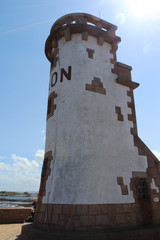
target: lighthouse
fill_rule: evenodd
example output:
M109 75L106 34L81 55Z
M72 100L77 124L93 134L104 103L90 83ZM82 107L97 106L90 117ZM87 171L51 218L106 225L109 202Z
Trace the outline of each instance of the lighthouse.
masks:
M54 23L45 44L45 54L50 63L50 74L48 99L45 153L41 177L41 181L34 224L29 227L23 227L22 232L23 240L42 239L110 239L117 239L117 236L125 236L127 229L134 229L127 235L128 239L135 234L135 229L139 228L139 236L153 234L152 227L149 233L141 229L145 226L154 226L160 222L160 216L159 189L160 185L159 162L153 154L138 136L133 91L140 85L131 79L131 67L117 61L116 52L118 48L118 44L121 40L115 33L117 28L116 26L92 15L81 13L75 13L63 16ZM159 234L158 227L155 234Z

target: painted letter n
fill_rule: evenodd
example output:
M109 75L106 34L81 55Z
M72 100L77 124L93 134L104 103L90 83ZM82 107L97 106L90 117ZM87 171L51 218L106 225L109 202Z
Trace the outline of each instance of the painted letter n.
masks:
M69 66L68 69L68 74L63 67L61 70L61 75L60 82L63 82L63 76L64 76L68 79L66 80L71 80L71 66Z

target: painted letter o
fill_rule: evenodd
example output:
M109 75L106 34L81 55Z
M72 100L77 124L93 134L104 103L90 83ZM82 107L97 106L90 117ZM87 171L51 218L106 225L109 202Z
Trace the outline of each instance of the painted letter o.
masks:
M57 72L54 72L52 76L51 77L51 87L54 87L55 86L57 82L57 78L58 76ZM55 75L55 80L53 84L54 77Z

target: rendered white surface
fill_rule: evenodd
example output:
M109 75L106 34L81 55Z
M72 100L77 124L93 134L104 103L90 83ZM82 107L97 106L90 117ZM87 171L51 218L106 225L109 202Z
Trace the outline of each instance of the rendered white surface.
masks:
M159 192L159 187L155 185L155 181L153 177L152 180L152 181L150 185L151 187L151 189L155 189L158 194Z
M159 202L159 198L158 197L154 197L156 198L153 198L154 203L155 202Z
M81 41L81 34L74 34L71 41L67 42L62 38L58 43L59 51L59 59L56 66L52 72L58 72L58 80L55 86L50 88L50 92L55 91L58 95L55 100L56 108L54 115L47 120L46 143L46 152L53 151L53 160L51 163L51 173L46 183L46 194L43 198L43 203L86 204L129 203L134 202L133 194L130 190L130 178L132 178L132 171L145 171L147 167L147 160L145 156L139 156L138 151L133 142L133 137L130 133L130 129L133 124L126 116L132 112L127 106L127 102L131 100L127 95L128 88L115 82L117 76L110 71L113 66L110 62L112 55L110 52L112 46L108 43L105 43L101 46L97 45L97 39L93 37L89 36L88 41ZM94 77L100 78L104 88L106 88L106 95L84 90L86 83L91 84ZM60 69L63 68L68 72L68 66L72 66L72 77L70 81L65 78L61 84L60 80ZM124 180L124 184L128 185L129 195L122 195L120 186L117 183L117 176L122 176ZM124 122L118 121L115 111L115 106L119 106L124 117ZM88 54L86 48L94 49L93 59L88 58Z

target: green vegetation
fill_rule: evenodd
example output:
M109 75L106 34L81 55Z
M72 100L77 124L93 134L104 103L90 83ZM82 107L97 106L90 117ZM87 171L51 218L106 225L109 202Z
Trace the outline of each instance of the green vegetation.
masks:
M27 192L22 193L18 192L14 192L4 191L0 191L0 196L16 196L29 197L35 195L35 196L38 194L31 194Z
M0 191L0 196L13 196L22 195L20 193L16 192Z

